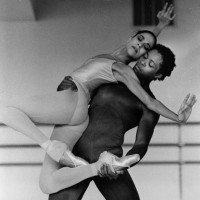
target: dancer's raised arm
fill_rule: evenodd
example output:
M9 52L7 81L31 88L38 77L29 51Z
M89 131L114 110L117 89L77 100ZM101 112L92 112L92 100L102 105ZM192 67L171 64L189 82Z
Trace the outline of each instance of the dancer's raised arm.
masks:
M168 6L168 3L166 3L161 11L158 12L157 17L159 21L157 25L153 30L152 32L156 35L154 36L158 36L165 27L168 26L171 21L174 20L174 19L176 15L174 13L173 15L174 7L172 4Z

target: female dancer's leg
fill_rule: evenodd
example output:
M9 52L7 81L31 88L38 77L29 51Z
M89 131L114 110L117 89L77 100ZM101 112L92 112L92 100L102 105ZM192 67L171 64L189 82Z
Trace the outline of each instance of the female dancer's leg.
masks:
M43 192L47 194L51 194L59 191L63 189L67 188L80 182L88 178L95 176L97 176L97 170L96 163L80 166L75 168L71 168L67 167L60 168L61 166L57 163L55 162L46 155L42 170L40 177L40 187Z
M40 186L43 192L49 194L51 194L76 184L87 178L97 175L97 171L98 165L97 163L85 165L86 166L81 166L74 168L65 167L61 168L61 167L62 166L55 162L46 155L45 158L42 168L40 176ZM60 140L67 143L70 149L72 149L74 145L80 137L81 136L83 131L87 126L87 121L85 125L84 122L82 125L74 126L56 126L52 134L52 139ZM74 137L71 143L69 143L69 138L73 135Z
M87 100L83 92L79 86L78 92L66 90L45 95L41 95L29 97L21 97L10 99L5 104L0 106L0 121L10 127L26 135L34 140L46 150L53 152L55 148L57 151L53 157L50 155L54 160L58 161L63 153L63 149L66 149L66 145L62 143L58 143L50 144L47 137L37 128L33 122L39 123L54 124L80 124L86 120L87 116Z
M27 97L17 97L12 100L9 100L5 105L0 107L0 121L6 125L24 134L33 139L38 143L41 144L47 140L44 135L40 141L41 134L43 135L39 129L35 125L33 122L37 123L54 124L65 124L69 123L72 117L77 104L77 93L72 92L69 90L64 91L52 93L52 94L33 96Z

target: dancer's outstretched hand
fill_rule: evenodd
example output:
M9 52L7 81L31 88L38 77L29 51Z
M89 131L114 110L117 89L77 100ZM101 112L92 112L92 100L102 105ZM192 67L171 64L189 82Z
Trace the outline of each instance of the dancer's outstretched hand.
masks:
M168 2L167 4L166 2L162 10L158 12L157 17L159 21L159 23L163 25L164 27L168 25L175 17L177 15L173 14L174 6L172 4L168 6Z
M178 112L178 118L180 122L185 123L187 121L191 114L193 105L195 104L197 100L195 95L192 95L192 97L189 93L185 98Z

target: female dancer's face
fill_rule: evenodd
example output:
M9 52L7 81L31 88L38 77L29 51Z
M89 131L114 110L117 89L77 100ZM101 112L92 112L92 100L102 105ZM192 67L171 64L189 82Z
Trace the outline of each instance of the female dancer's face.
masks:
M128 55L133 59L136 60L152 48L155 43L155 40L153 36L149 33L140 33L130 38L127 42L126 47Z
M152 80L156 78L156 77L162 75L158 73L158 72L162 63L163 63L163 59L161 54L156 50L153 49L146 53L142 56L139 58L137 62L133 68L138 77L144 80Z

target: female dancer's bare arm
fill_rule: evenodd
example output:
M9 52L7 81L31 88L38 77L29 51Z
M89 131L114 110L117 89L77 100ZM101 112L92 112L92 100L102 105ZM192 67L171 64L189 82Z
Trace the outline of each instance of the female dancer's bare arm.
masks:
M137 77L131 67L125 65L121 66L123 64L114 64L113 66L114 74L115 78L119 81L124 83L129 89L132 93L136 95L147 107L149 109L167 118L180 123L181 122L186 122L189 117L191 113L192 108L196 101L196 98L193 94L190 98L190 95L187 95L182 104L180 109L178 113L178 115L172 111L170 110L163 104L159 101L151 97L142 87L139 82Z
M157 25L153 30L152 32L156 35L154 36L158 36L165 27L169 25L170 22L174 19L176 15L174 14L172 14L174 9L174 6L172 4L168 6L168 3L166 3L161 11L158 12L157 17L159 21Z

